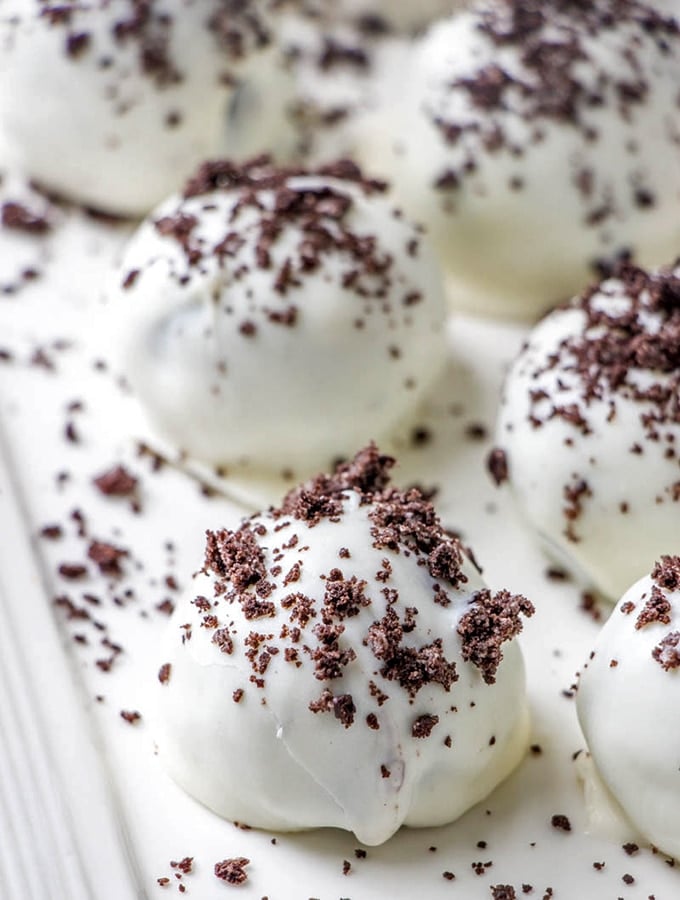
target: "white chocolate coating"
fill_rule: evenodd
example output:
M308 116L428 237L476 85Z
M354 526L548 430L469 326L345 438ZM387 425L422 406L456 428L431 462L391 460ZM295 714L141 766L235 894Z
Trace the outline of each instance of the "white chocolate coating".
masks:
M671 649L656 659L657 649L670 634L677 634L680 627L680 578L674 589L659 588L652 577L648 576L635 583L625 594L602 629L594 648L594 655L583 668L577 697L578 714L597 772L641 835L652 844L673 857L680 858L680 796L677 749L680 744L680 728L675 710L680 699L680 683L676 668L665 669L661 663L676 660ZM655 587L668 604L667 621L657 621L638 627L639 617ZM679 544L676 528L676 550Z
M677 163L678 127L677 106L680 30L666 19L647 27L652 11L624 0L617 0L616 12L604 0L586 13L556 11L552 4L534 4L533 12L506 0L490 0L437 25L422 38L382 114L368 116L363 124L365 143L359 150L362 163L394 180L411 215L427 224L450 279L451 298L457 306L484 314L533 318L578 290L592 275L595 261L614 258L625 247L646 267L667 264L680 249L680 168ZM521 19L524 13L543 22L535 31ZM597 24L608 15L609 25Z
M20 0L5 0L0 11L0 125L12 164L52 190L74 200L122 216L141 216L175 190L202 160L219 153L227 107L237 66L259 41L258 36L234 17L234 29L244 40L238 51L223 45L211 18L220 13L220 0L156 0L147 18L129 2L105 3L98 0L82 4L62 4L66 12L53 17Z
M418 230L396 215L390 198L347 179L315 175L285 178L276 189L226 189L186 199L172 198L135 235L122 262L120 282L136 272L127 288L117 290L112 302L118 318L121 368L157 427L171 442L194 457L216 464L244 465L263 471L307 471L351 453L371 438L392 432L408 416L442 367L445 356L445 305L440 275ZM196 223L187 242L201 258L193 265L175 235L161 232L154 222L177 220L183 216ZM262 234L273 225L278 234L263 244ZM289 201L297 211L286 212Z
M554 311L531 332L527 344L506 378L496 437L497 443L506 453L510 485L527 520L547 545L547 549L612 599L648 571L660 554L675 552L680 518L680 419L677 414L678 370L663 371L645 366L629 368L620 387L615 390L606 374L594 385L595 395L589 397L588 380L578 366L582 347L590 347L593 361L603 361L596 343L603 333L616 340L618 322L627 341L652 340L664 321L670 335L672 318L644 306L649 293L642 292L642 308L634 315L634 328L625 331L626 315L633 307L631 285L637 274L631 269L628 276L604 281L589 300L572 308ZM667 399L661 403L635 397L637 390L663 391ZM648 286L665 282L670 293L678 287L668 271L663 277L652 276ZM612 318L600 326L588 324L588 316L600 312Z
M262 153L271 154L278 162L287 162L298 156L300 136L295 125L293 113L296 101L296 84L282 46L282 38L261 52L247 60L239 71L239 80L231 97L226 118L222 148L231 160L246 161Z
M423 27L437 19L445 16L464 5L465 0L408 0L303 0L302 6L320 16L333 21L369 19L383 20L389 27L405 32L410 32Z
M294 16L284 22L279 32L280 40L296 91L294 102L288 106L289 127L295 132L298 153L307 159L318 160L336 159L340 156L354 157L358 138L355 131L363 116L378 106L391 74L384 64L384 54L394 50L401 60L404 52L403 42L375 38L344 22L331 22L320 29L317 20Z
M317 19L289 13L278 20L277 42L246 66L230 107L225 139L230 159L246 160L262 153L268 153L280 163L293 159L330 160L352 156L356 139L353 134L354 122L361 113L375 105L382 79L377 70L376 53L385 43L372 40L345 23L332 23L320 29Z
M246 619L247 600L257 597L252 586L231 602L232 581L226 581L226 597L214 572L198 575L174 614L159 660L165 674L157 686L156 733L160 759L172 777L193 796L224 817L261 828L286 831L323 827L344 828L368 845L382 844L403 825L425 827L450 822L482 799L519 763L529 738L522 655L515 639L503 644L503 658L491 684L471 661L463 661L463 643L457 629L485 586L471 563L465 559L462 570L467 582L456 589L446 580L433 578L419 553L376 546L371 515L376 506L348 489L337 520L325 518L312 526L291 516L260 515L249 520L249 531L254 533L273 590L265 595L271 615ZM384 675L381 638L371 633L389 611L405 623L409 617L408 607L415 608L414 623L404 634L400 652L430 653L454 666L459 678L449 685L435 677L410 692L397 678ZM324 680L313 655L321 640L316 629L324 622L342 623L335 650L351 658L340 666L341 674ZM324 592L338 578L359 588L363 603L345 617L334 617L324 605ZM325 692L352 705L351 722L329 710L313 712L310 708ZM292 594L311 599L312 619L304 623L286 598ZM214 640L225 625L233 647L225 653ZM245 639L254 633L265 636L249 659ZM424 735L413 734L420 717L432 717ZM436 583L451 602L446 607L435 602ZM302 631L296 643L285 635L297 625ZM285 576L298 565L295 581ZM193 599L204 597L199 610Z

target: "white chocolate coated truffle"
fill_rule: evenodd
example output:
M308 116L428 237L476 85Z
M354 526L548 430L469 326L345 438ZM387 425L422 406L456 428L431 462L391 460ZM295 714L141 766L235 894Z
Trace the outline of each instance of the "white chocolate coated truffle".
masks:
M505 456L510 485L525 516L553 552L608 596L615 598L650 568L661 553L671 553L678 540L680 517L680 271L665 270L652 274L625 264L609 278L586 292L572 307L554 311L532 331L505 384L496 439ZM499 481L504 478L502 459L496 474Z
M353 163L342 162L323 167L315 174L275 168L261 160L239 168L225 161L205 165L180 198L171 199L137 232L122 262L121 288L113 299L118 321L122 369L156 426L171 442L194 457L215 464L245 465L260 471L309 471L351 453L375 436L385 435L400 425L440 371L445 357L445 307L440 274L418 230L403 220L380 183L364 180Z
M677 749L680 744L680 726L675 712L680 699L680 556L666 556L656 564L651 576L646 576L625 593L599 635L592 656L582 670L577 698L578 714L597 773L642 836L665 853L680 859L680 792ZM677 528L674 537L677 548L680 541Z
M281 508L249 519L236 531L208 532L205 566L176 610L160 660L156 716L159 757L171 776L188 792L222 816L260 828L288 831L320 827L342 827L370 846L385 842L403 824L420 828L450 822L486 796L522 759L529 734L522 654L514 637L533 608L525 598L502 591L492 596L456 540L446 536L432 508L416 490L406 493L387 488L390 460L369 447L333 476L321 476L289 494Z
M449 274L452 301L473 312L532 318L575 293L592 275L597 260L611 260L625 248L644 266L660 266L674 258L680 245L678 142L680 138L677 110L680 63L680 31L676 22L633 0L596 0L590 5L490 0L432 28L419 43L392 103L379 116L366 117L362 163L390 177L401 192L406 210L428 227Z
M16 0L5 0L0 7L0 125L11 163L43 185L74 200L117 215L141 216L173 192L202 160L219 152L228 102L238 65L267 38L253 9L233 13L229 0L156 0L151 4L95 1L48 6Z

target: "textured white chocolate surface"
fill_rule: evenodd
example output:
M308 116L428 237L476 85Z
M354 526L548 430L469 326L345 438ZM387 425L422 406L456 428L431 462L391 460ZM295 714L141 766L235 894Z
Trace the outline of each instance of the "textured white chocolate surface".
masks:
M444 17L464 5L464 0L422 0L418 3L411 0L302 0L302 7L318 15L331 21L353 20L376 21L384 22L388 27L404 31L411 31L425 26L438 18Z
M672 261L680 245L677 106L680 34L676 23L628 0L609 1L561 11L549 4L519 5L493 0L434 26L421 40L393 84L393 96L380 115L367 115L360 154L365 164L393 178L411 215L427 224L449 276L453 302L474 312L532 318L580 289L592 275L597 260L614 258L622 249L632 251L643 265L662 265Z
M677 275L668 270L655 276L626 266L618 274L589 291L572 307L553 312L535 328L506 378L496 438L506 455L509 482L522 512L552 553L613 600L650 568L659 555L677 550L680 515L680 420L678 416Z
M12 164L51 190L82 203L118 215L141 216L175 190L177 186L204 158L216 155L221 148L227 107L238 67L263 40L257 17L246 12L223 19L220 0L163 0L147 7L127 2L66 3L52 9L15 0L5 0L0 7L0 126Z
M318 827L343 827L367 845L382 844L404 824L423 828L452 821L482 799L515 768L526 750L529 728L521 652L513 637L522 629L521 616L534 612L526 600L503 591L492 596L456 541L446 537L419 493L390 495L381 484L370 485L382 462L366 451L358 458L345 491L318 483L300 492L280 511L250 518L238 531L209 532L204 571L193 579L178 605L159 659L156 711L160 758L174 779L200 801L227 818L270 830L288 831Z
M372 438L388 435L409 415L443 366L445 305L439 271L420 232L397 214L389 194L360 178L354 166L332 165L326 175L289 177L263 163L243 170L218 163L213 176L208 166L201 173L208 180L193 196L170 199L142 226L125 253L110 306L119 325L120 368L162 434L183 451L208 463L244 465L256 470L304 472L348 454Z
M623 596L595 642L593 655L582 669L577 700L579 718L598 774L644 839L675 858L680 857L680 817L678 810L677 720L673 713L680 684L677 670L680 665L680 556L662 558L652 574L635 583ZM676 549L680 539L676 529L675 537Z

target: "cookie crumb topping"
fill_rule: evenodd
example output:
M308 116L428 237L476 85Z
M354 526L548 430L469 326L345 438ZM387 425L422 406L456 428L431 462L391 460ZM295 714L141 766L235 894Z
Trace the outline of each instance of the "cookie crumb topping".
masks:
M343 688L344 676L355 661L360 647L366 647L375 661L375 671L368 676L381 676L381 686L371 679L366 692L378 709L390 699L388 683L403 691L412 705L425 685L439 685L447 694L459 679L455 661L447 658L443 638L433 635L421 643L414 639L421 611L415 606L403 606L395 579L396 557L411 558L431 587L429 602L446 610L452 602L446 590L463 590L469 579L464 570L467 554L459 540L444 529L433 507L417 489L400 490L390 485L390 472L395 462L371 444L329 475L320 475L288 493L281 506L244 522L237 530L207 531L203 574L213 578L214 599L198 596L192 601L200 616L199 626L211 631L211 639L222 654L232 655L241 641L252 670L250 683L263 690L272 660L280 655L281 665L307 666L324 688L308 705L312 714L331 714L347 729L359 722L372 731L379 732L381 723L375 711L357 715L356 699ZM501 646L521 631L523 616L533 615L533 606L522 596L483 590L474 592L458 624L462 658L479 669L486 684L493 684L503 655ZM375 550L384 553L373 575L351 571L354 556L339 537L337 550L330 545L331 558L340 563L319 574L319 586L312 590L307 579L309 548L295 529L296 521L313 530L322 524L336 525L363 508ZM440 718L427 712L414 719L411 732L415 739L429 738ZM243 617L255 627L246 636L228 615L229 604L240 604ZM359 636L350 641L349 622L362 616ZM381 597L381 613L371 615L371 609ZM332 542L332 527L322 537ZM275 591L284 588L277 601Z

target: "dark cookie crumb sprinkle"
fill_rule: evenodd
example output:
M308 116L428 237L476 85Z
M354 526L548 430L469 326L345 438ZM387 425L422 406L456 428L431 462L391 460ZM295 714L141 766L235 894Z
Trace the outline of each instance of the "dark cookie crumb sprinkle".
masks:
M130 473L121 465L117 465L94 478L93 482L100 492L106 496L127 497L135 492L138 482L137 478Z
M434 185L442 191L454 192L478 170L480 155L521 154L544 139L545 129L555 123L564 128L576 130L588 144L598 140L598 133L589 122L592 107L608 107L613 115L625 121L634 116L638 107L648 101L650 88L641 71L638 48L642 41L653 41L660 56L678 41L679 31L677 21L633 0L608 0L604 2L577 2L542 3L537 0L501 0L478 12L477 30L489 40L500 57L509 48L517 53L519 67L493 62L481 65L467 77L448 80L426 111L446 144L460 149L460 163L437 174ZM575 180L586 209L586 221L596 227L614 213L604 197L601 204L592 204L593 174L584 169ZM619 31L621 37L611 49L621 76L613 79L611 70L594 55L587 38ZM640 209L654 205L654 195L643 185L635 185L631 198ZM509 113L524 124L529 137L518 145L517 128L509 129L506 122ZM451 94L468 107L465 115L451 115L448 110ZM583 79L582 66L592 67L592 77ZM521 190L521 180L512 186Z
M506 591L501 591L493 594L487 589L474 593L469 611L461 618L457 630L462 640L462 656L465 661L470 661L479 668L486 683L493 684L499 666L503 658L501 647L504 642L511 640L521 632L523 626L521 616L531 617L535 612L533 604L521 595L513 595Z
M584 314L584 323L579 332L563 339L553 354L530 374L536 383L544 376L552 377L556 369L568 373L579 394L575 403L560 405L549 392L538 387L530 391L529 419L536 429L558 418L576 431L582 439L588 439L597 427L592 417L594 409L606 407L607 421L615 421L619 402L638 406L641 437L647 446L662 448L665 458L673 459L678 453L673 444L680 421L680 406L677 401L680 385L680 278L673 267L650 273L625 261L614 266L605 281L590 287L575 302L575 308ZM592 485L579 475L574 475L572 482L564 486L566 534L571 541L579 541L576 525L593 493ZM680 502L680 494L671 483L667 492L670 502ZM629 450L637 456L647 448L638 440ZM602 297L625 298L624 302L602 303ZM619 512L627 514L630 504L622 501Z
M357 657L357 650L348 645L348 620L369 612L362 642L379 664L379 676L403 689L412 703L425 685L439 685L448 693L459 678L455 663L447 658L442 637L419 643L412 637L417 633L419 609L399 604L399 591L392 585L396 554L413 560L433 581L430 602L445 608L452 604L441 582L459 590L469 580L463 569L467 555L457 537L445 531L432 506L415 488L403 492L389 486L393 458L382 456L373 443L329 475L321 475L289 493L280 508L269 510L266 518L253 517L236 530L207 531L203 573L213 578L214 598L197 597L193 602L201 617L196 626L212 631L211 639L224 654L233 654L236 634L246 647L245 654L253 669L249 681L259 689L265 688L270 667L311 665L315 677L324 684L308 707L313 714L332 714L346 729L358 722L376 732L382 725L374 711L358 711L353 695L342 690L342 677ZM288 593L280 597L273 592L309 578L304 562L307 550L295 528L296 520L313 529L322 521L334 523L343 519L349 499L366 508L374 550L383 551L377 571L365 580L334 566L320 575L321 597L318 591ZM522 617L534 613L527 599L502 591L495 594L483 589L472 594L469 607L457 623L463 658L478 667L486 684L493 684L503 656L502 645L520 633ZM241 636L226 612L230 603L239 604L245 619L256 622L264 629ZM417 739L429 738L440 717L423 713L412 722L412 736ZM381 708L390 696L372 679L368 684L370 697ZM381 594L387 605L383 616L370 615L371 608ZM351 560L347 547L330 548L335 559ZM454 742L444 732L439 739L448 749ZM191 639L191 626L184 627L182 641Z
M652 657L666 671L674 670L680 667L680 632L672 632L662 639L652 652Z
M215 863L214 869L214 873L217 878L231 885L240 885L245 883L248 879L246 868L250 863L250 859L243 857L231 858Z
M567 832L571 832L571 825L570 821L566 815L561 814L557 814L552 816L551 820L551 824L553 828Z
M497 885L490 888L493 900L516 900L517 895L513 886L509 885Z
M650 597L649 597L637 618L635 625L636 631L648 625L654 623L670 624L671 620L670 614L672 610L671 605L663 592L657 586L653 586Z
M51 228L50 224L46 218L40 215L31 212L28 208L21 204L13 202L6 202L0 208L0 223L6 228L25 232L29 234L40 235L46 234Z
M509 479L509 470L507 456L506 452L500 448L495 448L488 454L487 461L487 468L493 480L498 487L503 484Z
M428 738L437 724L439 723L439 716L426 714L419 717L412 725L411 733L414 738Z

